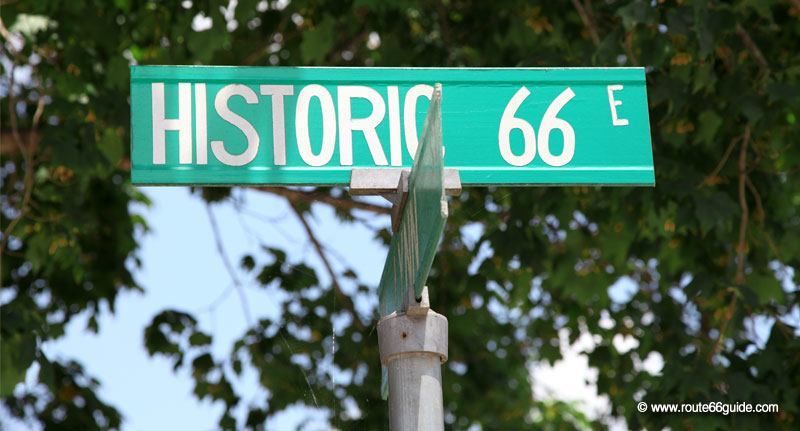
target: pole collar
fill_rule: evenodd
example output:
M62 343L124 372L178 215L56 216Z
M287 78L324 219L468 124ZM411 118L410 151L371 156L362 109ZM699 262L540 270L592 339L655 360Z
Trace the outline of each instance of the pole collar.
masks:
M377 326L380 356L382 365L386 365L390 362L405 356L437 355L442 363L446 362L448 355L448 322L445 316L428 309L424 314L393 313L381 319Z

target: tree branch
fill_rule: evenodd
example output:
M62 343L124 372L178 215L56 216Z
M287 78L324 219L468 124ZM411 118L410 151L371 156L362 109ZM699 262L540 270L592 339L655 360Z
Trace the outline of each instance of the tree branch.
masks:
M266 46L260 46L252 52L246 56L242 62L243 65L253 65L257 63L260 59L268 54L269 44L264 45ZM285 28L287 24L292 19L288 16L282 19L273 33L273 41L276 34L280 34L282 38L285 37L284 32ZM286 39L282 39L282 44L286 43Z
M737 303L738 293L735 289L729 288L728 290L731 292L732 296L723 316L724 320L720 329L718 337L708 356L708 361L711 362L721 348L724 338L724 336L728 329L731 320L732 320L735 309Z
M210 204L206 203L206 210L209 218L213 233L218 254L222 260L225 267L231 278L240 300L246 322L249 328L253 326L253 322L243 285L242 285L228 256L224 249L220 231L214 214L211 208Z
M770 74L770 68L768 63L762 52L746 30L738 23L736 27L736 32L761 69L761 73L765 76Z
M340 54L342 50L350 50L353 54L355 58L356 51L357 51L355 47L357 42L364 39L369 33L369 29L365 28L360 31L351 37L351 38L343 40L338 43L334 44L326 55L325 58L328 63L338 63L341 59L340 55L338 59L336 54Z
M4 130L0 132L0 156L8 158L14 157L18 154L24 154L23 149L18 144L18 142L27 142L32 143L34 152L38 145L40 138L38 131L33 131L29 129L19 129L15 131Z
M749 221L749 208L746 199L746 186L748 181L747 174L747 150L751 136L750 126L747 124L741 141L738 168L739 178L738 191L739 199L739 203L742 213L739 229L739 237L737 247L737 266L735 283L741 287L745 282L745 262L747 247L746 240L747 228ZM711 361L721 348L726 333L735 312L739 291L733 288L727 288L733 295L725 310L724 319L720 328L719 335L717 340L709 353L708 360Z
M381 214L389 215L391 212L391 208L350 199L337 198L317 191L309 192L281 187L274 187L267 186L263 187L257 187L254 189L285 197L291 201L298 201L310 204L317 202L324 203L339 208L349 210L361 210Z
M745 261L747 250L746 237L749 218L749 208L746 199L747 165L747 149L750 139L750 126L747 124L740 148L739 161L739 183L738 187L739 203L742 213L739 230L739 238L737 246L737 262L736 283L741 286L745 281Z
M717 178L720 172L725 165L737 143L741 137L733 138L730 143L726 149L723 156L714 169L711 173L707 175L704 179L698 186L699 187L703 185L712 185L716 184Z
M624 43L624 47L627 55L630 61L630 64L634 66L638 66L638 60L635 55L633 51L633 45L634 30L630 30L625 34Z
M582 22L586 28L595 46L600 45L600 40L596 25L594 23L586 8L581 4L579 0L572 0L572 3L576 10ZM589 6L588 2L586 6Z
M753 196L755 200L756 205L755 220L762 224L765 218L765 211L763 207L761 196L757 189L747 175L746 182L747 186Z
M448 21L448 16L442 0L437 0L436 4L438 21L441 31L442 40L447 46L451 46L451 33Z
M8 239L14 228L26 215L29 210L34 183L34 163L33 163L36 140L34 136L42 116L45 103L45 98L43 93L40 89L36 110L33 117L31 128L32 132L29 137L27 146L25 145L19 132L17 115L16 110L16 99L14 95L14 67L12 66L9 80L8 93L9 115L13 137L23 157L25 167L23 181L23 195L18 216L10 221L3 232L3 236L0 242L0 255L4 252L8 243ZM0 28L5 29L4 26L0 20Z
M296 206L292 200L288 200L288 202L293 211L302 225L308 237L315 249L331 279L331 283L338 292L340 288L338 283L338 279L325 253L322 245L317 238L305 217Z
M335 298L338 298L340 302L353 313L353 320L360 329L364 328L355 310L353 302L350 299L342 290L338 282L338 278L335 273L322 245L314 233L313 230L303 214L297 207L295 202L291 198L287 197L287 201L303 227L308 237L316 251L331 279L331 283L334 290Z

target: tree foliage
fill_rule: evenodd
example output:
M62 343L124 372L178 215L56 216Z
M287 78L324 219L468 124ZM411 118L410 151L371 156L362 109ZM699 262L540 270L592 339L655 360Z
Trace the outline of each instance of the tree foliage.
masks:
M76 363L53 363L41 350L42 343L62 337L64 325L80 313L89 313L92 330L103 303L112 311L119 291L138 288L131 274L137 263L134 231L147 228L143 218L129 213L130 203L147 201L129 182L128 64L409 66L646 66L657 183L656 188L470 188L453 201L445 237L429 281L432 304L450 320L450 361L444 368L446 416L450 428L529 429L532 422L555 429L587 427L588 419L568 405L533 398L529 366L560 359L559 334L592 334L596 345L586 354L598 373L597 389L611 400L612 413L633 428L795 428L800 406L800 308L796 280L800 257L800 131L800 4L796 1L591 1L552 2L452 0L239 1L235 7L216 1L163 2L128 0L14 3L3 6L2 212L2 395L9 412L56 429L113 429L119 426L120 413L94 396L96 385ZM240 265L264 286L279 286L286 294L280 320L258 318L224 358L210 354L211 335L200 331L192 314L165 309L144 332L146 350L193 372L196 396L226 405L219 427L259 429L266 418L296 403L328 410L332 424L343 429L378 429L386 427L386 406L380 400L375 312L355 305L376 292L350 268L320 278L313 268L286 259L285 251L265 248L260 256L243 256ZM741 401L780 404L781 413L755 415L662 415L637 413L638 400L653 402ZM344 222L359 222L365 213L346 205L340 190L267 192L285 194L303 219L314 202L333 205ZM247 368L253 370L269 395L246 406L230 380ZM15 386L34 362L40 371L36 388ZM651 375L641 362L654 353L664 359L663 371ZM621 298L608 292L623 277L636 287ZM226 189L203 190L209 201L229 199ZM630 336L638 342L631 350L619 349L613 339ZM767 329L767 339L758 339L756 323ZM330 336L330 318L344 323ZM331 362L345 379L331 379ZM205 18L211 27L197 31Z

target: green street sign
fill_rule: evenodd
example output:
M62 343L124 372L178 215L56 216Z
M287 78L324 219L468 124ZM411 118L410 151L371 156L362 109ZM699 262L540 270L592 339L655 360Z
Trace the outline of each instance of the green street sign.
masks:
M400 310L409 288L413 288L416 297L420 296L424 286L443 232L448 211L443 178L444 169L443 160L442 121L441 114L442 96L440 90L435 90L424 125L422 137L408 181L407 198L400 214L400 224L392 238L378 290L381 316L385 316L395 311Z
M411 167L419 135L433 92L432 82L442 83L441 119L445 145L444 166L458 170L463 185L506 184L510 185L567 184L654 185L654 178L644 68L316 68L168 66L132 66L131 73L132 141L132 180L138 184L193 184L348 185L352 169Z

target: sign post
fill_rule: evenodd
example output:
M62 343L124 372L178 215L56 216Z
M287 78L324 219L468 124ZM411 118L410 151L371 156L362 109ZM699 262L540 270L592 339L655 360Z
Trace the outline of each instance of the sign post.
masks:
M390 430L442 430L444 425L441 379L441 364L447 360L447 319L430 309L430 303L425 283L441 238L448 213L445 191L441 117L442 92L440 83L436 85L413 166L406 180L404 175L397 193L406 197L394 202L398 207L397 220L393 220L394 232L378 290L381 319L377 326L381 362L383 367L382 384L382 395L389 400Z
M441 365L447 358L447 318L432 311L425 283L448 216L445 193L458 194L462 185L655 185L644 68L319 68L156 66L131 67L132 181L140 185L305 185L350 186L350 194L381 194L393 203L392 224L394 233L378 291L381 317L378 327L384 394L388 392L391 430L438 430L444 428Z

